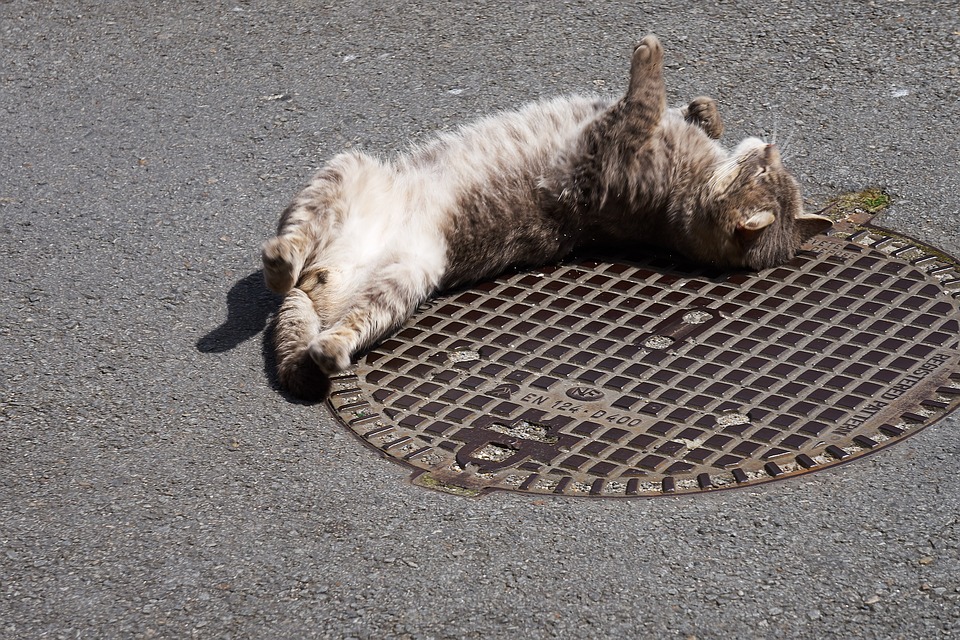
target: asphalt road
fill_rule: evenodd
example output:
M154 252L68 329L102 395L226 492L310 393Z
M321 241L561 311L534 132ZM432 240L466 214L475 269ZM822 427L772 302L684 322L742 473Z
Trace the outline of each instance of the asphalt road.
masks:
M401 467L383 460L335 423L325 407L291 402L274 384L262 329L278 302L261 284L257 252L289 198L322 160L349 146L389 153L481 114L561 92L620 92L633 40L657 32L667 49L669 98L676 104L702 92L719 98L730 142L748 134L778 135L813 207L839 191L881 185L895 200L880 222L960 256L960 15L955 1L737 2L350 2L36 2L1 0L0 22L0 636L7 638L550 638L935 638L960 636L960 420L950 416L905 442L850 465L752 489L686 497L629 500L541 499L507 493L472 500L413 487Z

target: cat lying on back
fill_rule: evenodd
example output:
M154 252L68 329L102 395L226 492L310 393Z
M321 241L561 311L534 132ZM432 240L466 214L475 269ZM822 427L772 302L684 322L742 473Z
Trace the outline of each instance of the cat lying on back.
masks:
M348 367L355 352L371 345L409 317L421 302L437 291L495 276L509 268L561 261L575 250L630 249L646 244L676 251L695 261L722 268L764 269L789 261L805 240L831 226L827 218L803 214L798 182L784 169L775 146L747 137L730 153L714 141L723 132L715 101L701 96L682 109L666 109L661 43L649 35L633 51L627 95L616 101L576 96L533 103L515 112L489 117L389 162L354 152L340 154L323 167L282 214L277 235L264 244L262 255L267 286L286 296L276 318L275 342L280 383L298 397L320 400L329 393L329 377Z

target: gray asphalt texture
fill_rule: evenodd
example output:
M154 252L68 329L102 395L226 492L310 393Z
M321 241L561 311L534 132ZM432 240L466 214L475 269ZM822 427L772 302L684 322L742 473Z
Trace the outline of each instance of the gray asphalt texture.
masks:
M278 300L261 285L258 245L272 233L281 210L317 165L346 147L391 153L480 115L560 92L621 92L632 43L651 31L664 41L671 103L708 93L719 100L729 144L750 133L778 138L814 209L838 192L880 185L895 201L879 222L960 256L960 19L957 2L710 2L367 2L55 2L0 1L0 555L0 638L936 638L960 636L960 420L950 416L902 443L852 464L748 490L640 500L540 499L512 493L464 499L411 486L402 467L379 457L334 421L325 406L294 402L276 388L263 329Z

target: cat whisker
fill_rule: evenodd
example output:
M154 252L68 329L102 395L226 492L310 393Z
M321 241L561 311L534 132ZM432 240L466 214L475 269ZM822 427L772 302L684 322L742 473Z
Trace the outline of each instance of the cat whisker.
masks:
M780 146L781 157L785 160L789 159L792 154L792 149L793 133L792 130Z
M765 135L763 139L772 145L777 145L781 158L787 160L791 154L791 143L793 131L789 131L781 142L780 139L783 135L780 125L780 119L779 114L775 114L773 120L771 133L768 139Z
M771 126L768 130L770 133L763 136L764 141L771 145L777 144L779 129L779 114L774 113Z
M809 215L825 215L829 212L837 208L839 203L837 202L832 202L821 209L813 212L810 212Z

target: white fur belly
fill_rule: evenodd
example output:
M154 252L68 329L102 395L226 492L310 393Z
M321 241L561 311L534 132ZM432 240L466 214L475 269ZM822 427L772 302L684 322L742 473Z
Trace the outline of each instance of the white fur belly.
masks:
M444 207L450 196L441 189L427 188L426 182L415 176L397 174L392 167L372 163L343 185L343 216L336 236L317 259L318 266L328 273L328 300L333 317L338 316L357 303L357 299L378 288L394 288L399 296L421 300L434 291L442 277L446 259L446 242L442 234L440 220Z

